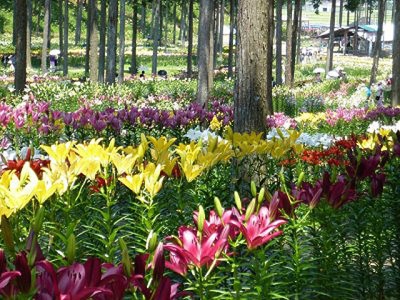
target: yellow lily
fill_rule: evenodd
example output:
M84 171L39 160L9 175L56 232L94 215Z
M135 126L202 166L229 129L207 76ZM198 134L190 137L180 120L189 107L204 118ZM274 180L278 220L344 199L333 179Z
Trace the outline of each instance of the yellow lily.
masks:
M144 175L145 188L149 193L151 198L155 198L154 197L160 190L161 189L164 177L160 177L161 169L161 165L156 165L152 163L148 163L150 164L147 164L143 173Z
M136 194L139 194L141 190L141 188L143 181L144 177L143 173L138 173L140 174L132 175L126 175L128 176L118 178L118 180L126 186L133 192Z

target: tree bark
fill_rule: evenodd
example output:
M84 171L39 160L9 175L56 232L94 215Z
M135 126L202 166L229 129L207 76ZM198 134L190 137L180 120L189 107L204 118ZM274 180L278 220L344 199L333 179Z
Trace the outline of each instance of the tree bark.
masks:
M376 37L375 41L375 45L373 53L373 63L371 71L370 83L370 87L376 80L376 77L379 64L379 58L381 54L382 42L383 29L383 25L386 7L386 0L379 0L378 3L378 25Z
M179 32L179 38L181 41L181 45L184 46L185 42L185 36L184 31L185 31L186 15L186 11L185 13L186 7L186 1L184 0L182 0L181 11L180 29Z
M16 27L16 61L14 81L16 93L20 93L24 90L26 82L26 57L27 35L27 5L26 0L16 0L16 7L18 7L16 14L16 17L18 21Z
M236 66L237 72L237 77L234 104L234 132L265 132L266 128L265 120L267 113L267 85L271 85L271 82L267 82L268 77L272 76L271 68L268 64L267 56L269 51L271 55L272 53L270 38L271 35L268 27L273 24L273 19L269 11L274 5L267 0L240 0L238 7L238 28L237 37L238 41L237 62Z
M75 45L77 45L80 43L81 37L81 28L82 16L83 0L78 0L77 3L76 23L75 34Z
M344 4L343 1L345 0L338 0L340 1L339 16L339 27L342 27L343 13L343 8Z
M68 4L69 0L65 0L64 15L64 41L63 60L63 75L66 76L68 75L68 35L69 37L68 30L69 19Z
M173 43L175 46L176 42L176 33L177 19L176 21L177 16L176 11L177 11L176 6L176 2L174 2L173 11L173 19L174 23L173 28Z
M63 55L64 49L64 41L63 34L64 36L63 27L63 0L58 0L59 11L58 16L58 20L59 38L59 49Z
M164 41L165 51L167 50L168 42L168 22L169 14L168 16L169 8L169 1L167 0L165 2L165 22L164 37Z
M218 51L220 55L220 61L222 65L223 63L223 44L224 26L224 17L225 1L223 0L221 0L220 12L220 16L219 33Z
M102 83L104 82L105 59L105 55L106 31L106 20L107 16L106 1L101 1L100 17L99 48L99 60L98 81Z
M214 51L213 52L213 69L216 69L217 59L218 48L219 32L219 15L220 17L219 10L220 3L221 2L218 1L214 2L214 14L213 12L214 17L213 24L212 23L213 29L213 40L212 42Z
M160 0L156 0L154 20L153 33L153 45L152 66L152 75L155 76L157 75L157 71L158 47L159 43L160 13Z
M106 74L106 81L109 85L115 83L116 71L116 54L117 34L118 4L118 0L110 0L109 4L108 21L108 26L107 47L107 51Z
M26 67L29 71L30 70L32 69L31 56L31 45L32 25L32 11L33 7L32 0L27 0L27 28L26 41L27 39L26 48Z
M283 0L277 0L276 9L276 84L281 86L282 82L282 12Z
M210 82L209 72L210 74L210 67L212 72L212 63L210 64L211 56L210 55L211 39L214 37L210 36L211 31L210 28L213 20L212 0L200 0L200 18L199 22L198 43L198 75L197 98L197 102L204 107L207 107L210 91L209 86L210 88L209 80Z
M394 25L394 39L392 47L393 51L392 56L393 60L392 65L392 106L396 106L400 105L400 51L397 50L400 49L400 1L396 0L394 4L395 6L394 10L395 10L393 21Z
M99 39L98 38L98 28L97 21L98 19L97 0L89 0L90 19L89 24L90 37L89 64L90 65L89 70L89 77L92 82L97 82L99 77L99 72L98 67L99 63L98 50Z
M293 20L292 41L291 66L292 75L291 76L294 83L294 76L296 61L297 61L296 56L298 52L298 47L299 37L301 29L300 25L301 21L301 0L295 0L294 16Z
M289 86L292 86L293 82L293 78L291 76L292 73L291 68L291 64L292 42L292 34L293 30L292 23L292 0L288 0L287 3L287 24L286 28L287 28L286 32L287 36L286 43L286 52L285 73L285 84Z
M90 30L91 26L90 22L92 18L91 14L92 14L90 7L90 1L88 2L86 2L87 17L86 26L87 30L86 31L86 38L85 57L85 78L91 77L90 76L90 46L91 42L90 41L91 36L90 35Z
M208 76L209 77L208 82L208 90L211 91L213 87L214 75L214 70L215 62L214 58L215 46L214 41L215 41L214 37L215 25L215 15L214 15L215 9L215 2L211 0L210 10L210 14L211 20L209 29L210 31L209 38L210 36L210 45L209 49L210 55L209 54L210 59L208 63L209 63ZM214 16L214 20L213 17L213 15Z
M193 64L192 60L193 52L193 12L194 0L189 0L189 6L188 19L189 23L188 34L188 46L187 65L187 74L188 78L192 78L193 68Z
M118 79L118 83L122 83L124 79L124 73L125 53L125 0L120 0L120 22L119 43L119 60Z
M144 0L142 0L142 4L141 19L141 29L143 38L147 37L146 36L146 1Z
M47 71L47 58L48 40L50 25L50 0L45 0L45 14L44 18L43 35L42 53L41 58L41 67L42 73L46 73Z
M332 0L331 14L330 19L330 29L328 46L327 51L326 71L326 75L333 67L333 56L334 36L335 20L336 0Z
M131 74L136 74L137 72L137 57L136 59L137 53L136 55L137 49L137 33L138 13L138 5L137 0L133 0L133 15L132 32L132 36L131 55Z
M230 0L230 25L229 44L228 64L228 76L229 78L233 78L233 59L234 53L233 49L234 43L234 38L235 18L235 0Z

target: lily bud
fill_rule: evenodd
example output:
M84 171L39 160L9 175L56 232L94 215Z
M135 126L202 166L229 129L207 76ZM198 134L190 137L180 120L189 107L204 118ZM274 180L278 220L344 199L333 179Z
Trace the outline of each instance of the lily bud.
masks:
M76 241L75 236L74 234L70 234L67 241L66 258L69 264L71 264L74 262L76 253Z
M152 252L154 251L157 245L157 242L158 238L157 233L156 233L152 230L151 230L147 238L146 243L146 250L151 253Z
M261 189L258 196L258 204L261 204L263 202L265 193L265 188L261 188Z
M245 219L246 223L248 221L250 217L253 213L255 209L256 204L256 200L257 199L253 198L246 210Z
M234 197L235 203L237 207L239 212L243 211L242 210L242 205L240 197L237 191L234 192Z
M159 283L163 276L165 267L165 261L163 244L161 241L158 245L153 258L153 269L154 267L153 274L153 280L157 283Z
M296 186L299 187L303 181L305 173L302 171L299 176L297 180Z
M128 251L127 245L126 244L122 238L119 239L119 243L122 253L122 263L124 271L124 274L129 278L131 275L132 266Z
M33 230L37 236L40 231L43 223L45 210L44 206L41 206L36 213L34 220L33 226Z
M272 198L272 196L268 190L265 190L265 196L267 201L270 202L271 202Z
M256 197L257 193L257 191L256 186L254 181L251 181L251 193L253 197Z
M220 218L222 218L223 212L224 210L218 197L214 197L214 203L216 210L217 213Z
M198 226L198 231L201 232L203 231L204 222L205 220L205 213L203 208L201 204L199 207L198 220L197 224Z

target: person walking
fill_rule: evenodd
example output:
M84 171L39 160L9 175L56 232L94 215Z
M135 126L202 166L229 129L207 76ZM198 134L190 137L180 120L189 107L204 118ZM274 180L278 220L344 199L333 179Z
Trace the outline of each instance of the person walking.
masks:
M376 101L377 107L383 107L383 88L381 80L377 85L376 98L375 97Z

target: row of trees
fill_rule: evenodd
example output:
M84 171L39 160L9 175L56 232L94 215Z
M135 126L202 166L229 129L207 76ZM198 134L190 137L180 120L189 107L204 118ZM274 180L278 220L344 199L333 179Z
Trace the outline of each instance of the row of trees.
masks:
M213 83L213 76L218 53L222 53L222 37L224 14L228 6L230 18L229 75L233 76L234 54L234 28L237 27L235 115L238 122L235 123L238 131L263 130L265 115L272 113L272 84L273 56L276 58L276 75L277 84L282 84L282 8L286 5L287 10L286 37L285 84L292 86L294 82L295 64L299 56L302 7L302 0L283 1L253 0L199 0L198 46L197 51L198 73L198 92L197 101L206 106ZM87 20L86 73L92 81L106 82L110 84L115 82L117 73L119 82L123 82L125 51L125 27L126 21L125 0L101 0L99 9L97 0L89 0L86 6ZM166 37L169 7L173 7L174 33L174 41L176 30L176 6L181 4L181 40L185 39L184 26L187 14L188 24L187 72L190 77L193 71L192 60L195 13L194 8L196 0L155 0L147 1L131 0L132 17L131 71L136 70L136 50L139 27L144 35L146 20L146 12L150 3L152 8L151 35L153 46L152 74L157 72L157 56L163 30ZM29 62L30 54L25 47L29 44L31 8L30 0L16 0L16 42L17 64L15 82L17 92L24 88L26 77L26 62ZM395 0L393 21L396 29L393 56L393 104L399 104L399 54L397 50L399 31L399 0ZM71 0L58 0L60 9L63 2L64 10L59 20L60 32L63 36L59 43L64 56L63 71L66 76L68 72L68 10ZM51 0L44 0L44 14L42 64L42 71L46 72L46 63L51 11ZM330 31L326 69L332 69L336 0L332 0ZM339 0L340 4L340 24L342 21L343 8L356 13L359 7L365 3L361 0ZM379 9L377 41L381 40L382 33L383 16L387 0L376 0ZM375 76L379 61L381 43L377 42L374 51L374 62L372 68L371 82L375 81ZM82 15L82 1L77 0L77 16ZM117 71L117 38L119 24L119 59ZM317 10L322 0L312 0L314 6ZM274 35L275 31L276 52L273 54ZM77 18L76 27L81 26ZM276 23L273 17L276 9Z

